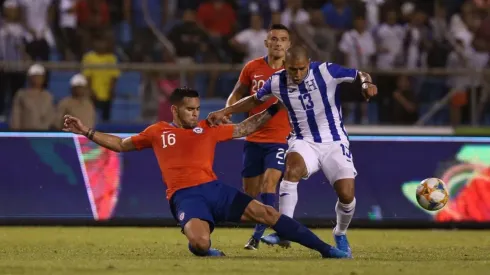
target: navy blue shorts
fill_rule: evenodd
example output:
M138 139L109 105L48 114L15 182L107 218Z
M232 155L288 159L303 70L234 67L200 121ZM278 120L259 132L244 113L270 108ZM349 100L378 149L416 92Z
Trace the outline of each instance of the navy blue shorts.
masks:
M179 223L182 229L189 220L195 218L209 222L211 233L216 223L225 222L232 222L236 223L240 222L242 216L245 210L253 198L241 192L235 188L217 181L214 181L200 185L176 191L170 201L170 206L173 216Z
M287 144L275 143L261 143L251 142L245 141L243 155L243 164L242 177L246 178L258 176L264 173L267 169L272 168L283 172L284 170L285 156L288 146Z

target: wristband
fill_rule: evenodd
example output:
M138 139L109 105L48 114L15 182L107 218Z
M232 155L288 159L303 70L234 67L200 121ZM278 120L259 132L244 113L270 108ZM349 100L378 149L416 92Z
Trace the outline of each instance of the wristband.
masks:
M87 138L91 140L93 140L93 137L95 133L95 130L91 129L93 128L90 128L87 134Z
M276 103L272 105L268 108L267 107L267 112L272 116L273 116L280 110L280 106Z

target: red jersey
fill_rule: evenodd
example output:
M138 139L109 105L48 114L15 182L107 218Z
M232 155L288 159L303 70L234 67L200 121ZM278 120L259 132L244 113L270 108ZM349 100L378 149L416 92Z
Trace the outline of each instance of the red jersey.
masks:
M133 143L138 150L152 147L161 170L163 179L167 186L167 199L170 199L177 190L195 186L218 179L213 170L214 157L216 143L232 139L233 133L234 125L222 125L215 127L209 127L206 121L200 121L198 126L192 129L188 129L178 128L167 122L160 122L152 125L137 135L131 137Z
M262 128L246 137L246 141L261 143L286 143L286 140L291 130L289 122L288 115L286 110L281 109L278 113L271 118ZM282 69L274 69L270 67L267 61L267 57L261 57L248 62L242 70L240 76L239 80L241 84L246 85L250 87L250 95L255 94L274 73ZM277 102L277 98L272 98L261 105L253 109L248 115L253 115L261 112Z

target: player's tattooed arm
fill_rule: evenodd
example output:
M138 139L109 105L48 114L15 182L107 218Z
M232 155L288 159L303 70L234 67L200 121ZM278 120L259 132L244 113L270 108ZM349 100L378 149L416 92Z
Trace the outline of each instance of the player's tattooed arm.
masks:
M281 105L277 103L272 105L267 109L263 111L248 118L242 122L234 125L233 138L238 138L246 136L258 130L271 118L281 109Z

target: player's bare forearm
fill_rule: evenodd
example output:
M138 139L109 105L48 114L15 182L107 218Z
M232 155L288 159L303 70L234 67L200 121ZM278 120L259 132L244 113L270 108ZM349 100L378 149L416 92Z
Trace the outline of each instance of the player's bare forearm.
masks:
M252 116L248 118L242 122L234 126L233 138L237 138L244 137L256 131L262 127L272 116L266 111L264 111L260 113Z
M243 98L232 105L227 107L223 109L225 115L229 115L231 114L248 112L252 110L254 108L262 104L263 102L259 100L253 95L252 96L248 96L244 98Z
M137 150L133 143L131 139L132 138L127 138L123 139L117 136L96 131L92 137L92 141L103 147L104 147L115 152L125 152ZM88 133L84 135L87 137Z
M271 106L267 109L263 111L248 118L242 122L234 126L233 138L237 138L246 136L258 130L282 108L283 108L282 104L276 103Z
M358 71L358 75L360 79L361 83L367 82L372 83L372 79L370 75L371 74L365 73L367 72Z
M238 101L246 96L248 92L249 87L245 85L244 85L239 81L238 80L232 92L228 98L226 103L226 107L228 107L234 104Z

